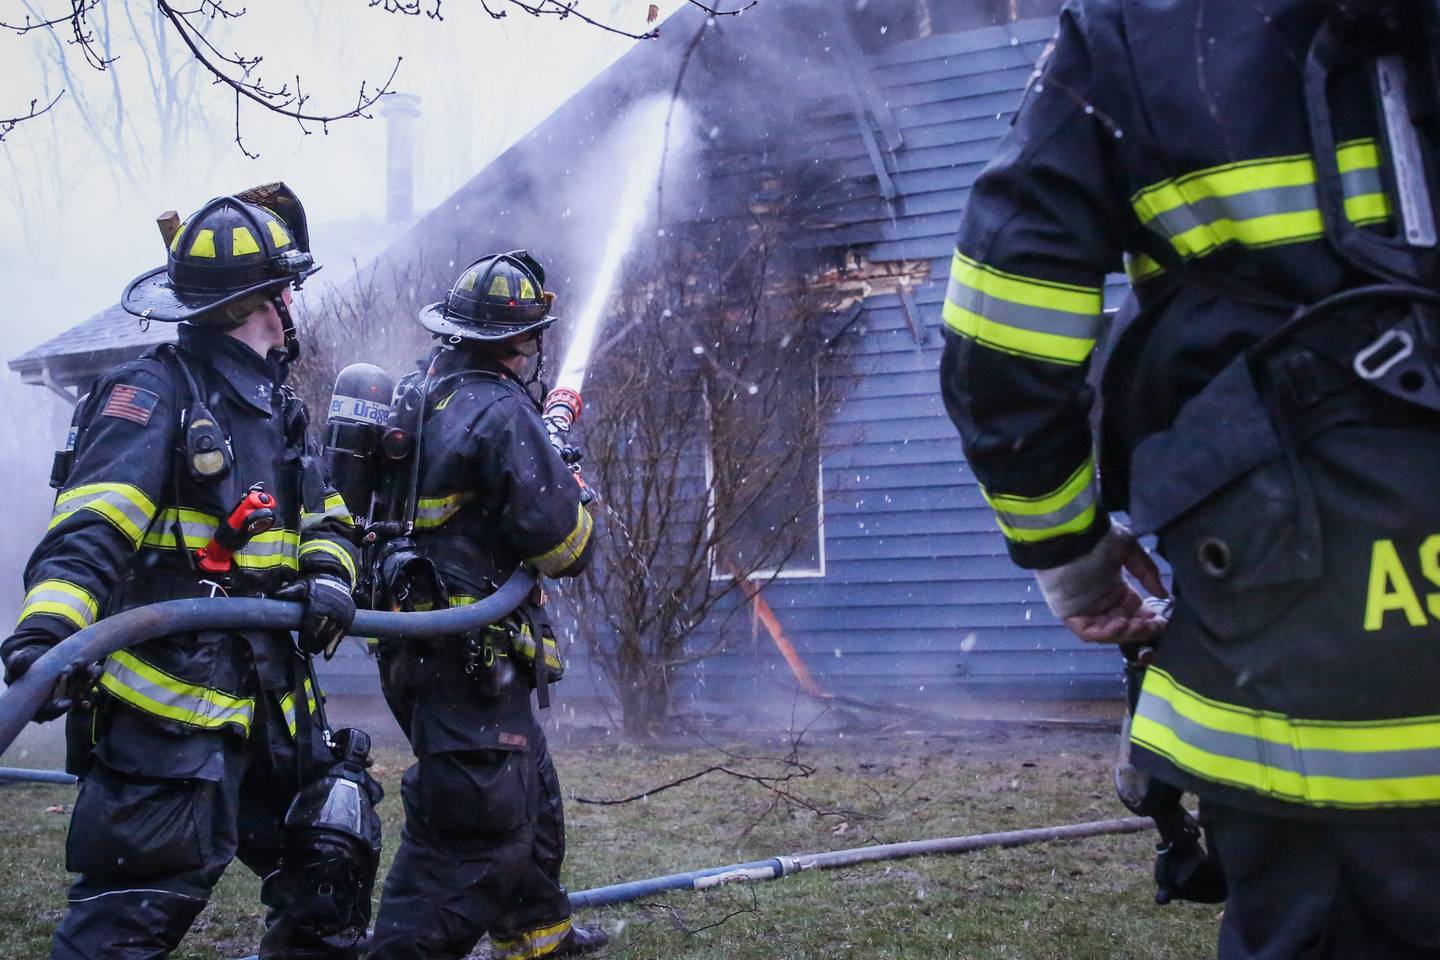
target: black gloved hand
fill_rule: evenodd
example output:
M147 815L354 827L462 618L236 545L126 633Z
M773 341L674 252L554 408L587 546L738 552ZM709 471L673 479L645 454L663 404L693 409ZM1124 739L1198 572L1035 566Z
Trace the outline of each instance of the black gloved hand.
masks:
M49 698L32 719L36 722L47 722L63 715L78 703L84 703L100 677L102 670L101 664L76 660L67 665L56 680ZM16 645L13 638L5 644L16 648L6 659L5 682L11 685L25 675L34 663L49 650L50 637L46 634L46 640Z
M323 653L327 660L331 658L349 629L356 615L356 606L349 587L341 580L331 575L322 574L302 577L273 594L275 599L301 602L305 604L305 610L298 633L299 645L302 651L311 655Z

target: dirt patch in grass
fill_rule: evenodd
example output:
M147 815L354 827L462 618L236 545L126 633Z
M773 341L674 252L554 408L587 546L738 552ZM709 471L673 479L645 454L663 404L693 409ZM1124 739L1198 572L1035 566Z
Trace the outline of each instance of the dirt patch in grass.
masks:
M1126 815L1108 788L1113 735L1091 730L977 725L949 736L826 737L799 748L800 769L783 761L793 748L789 738L723 744L657 747L557 739L555 753L568 801L567 884L574 889L779 855L926 838L1052 825ZM606 956L639 960L686 958L713 960L833 960L838 957L1099 960L1213 956L1219 908L1183 904L1155 907L1150 876L1154 837L1139 834L869 865L702 893L679 893L588 913L582 921L603 924L614 936ZM0 956L20 960L45 957L65 900L64 836L73 789L56 787L0 786L0 869L6 895L0 898ZM261 926L257 880L236 863L179 954L202 959L240 957L254 949ZM386 828L385 870L399 835L398 779L409 757L387 750L377 764L390 796L381 808ZM634 802L609 807L580 803L575 796L603 799L639 794L716 764L744 775L716 772Z

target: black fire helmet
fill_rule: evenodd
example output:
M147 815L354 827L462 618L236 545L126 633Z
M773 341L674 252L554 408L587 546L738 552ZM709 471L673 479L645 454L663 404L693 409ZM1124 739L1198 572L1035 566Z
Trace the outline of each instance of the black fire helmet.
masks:
M310 253L308 233L303 206L293 192L282 183L274 183L233 195L212 199L184 221L170 242L167 264L140 275L127 286L121 301L125 310L144 319L172 322L184 321L249 295L299 284L319 268Z
M418 314L421 325L438 337L494 342L545 329L557 319L548 313L555 297L543 289L544 269L525 249L480 258L466 268L443 301L428 305Z

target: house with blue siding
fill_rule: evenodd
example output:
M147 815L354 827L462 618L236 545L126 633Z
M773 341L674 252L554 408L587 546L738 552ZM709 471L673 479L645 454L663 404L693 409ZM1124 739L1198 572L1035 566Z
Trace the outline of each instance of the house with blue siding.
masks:
M956 228L971 186L1006 130L1054 27L1058 2L878 0L863 4L763 3L743 17L709 22L700 10L683 9L664 24L660 41L639 45L432 211L421 217L362 274L374 278L423 262L432 270L419 281L439 297L464 261L489 250L525 246L541 256L563 298L578 300L598 254L595 227L572 220L572 190L598 155L607 126L629 103L678 90L707 140L695 176L705 183L678 216L739 222L774 177L797 171L816 187L806 194L804 245L824 264L843 304L827 322L834 332L835 356L821 366L841 397L818 439L818 499L814 556L791 566L763 587L764 602L818 691L877 704L902 703L939 711L992 698L1036 701L1113 698L1120 692L1119 658L1112 649L1081 644L1048 613L1029 575L1013 567L940 401L937 372L942 345L941 313ZM735 633L725 651L689 669L679 703L707 707L792 695L796 670L752 616L719 616L713 629ZM330 665L331 688L373 688L373 669L355 653ZM574 644L566 697L599 691L581 644Z

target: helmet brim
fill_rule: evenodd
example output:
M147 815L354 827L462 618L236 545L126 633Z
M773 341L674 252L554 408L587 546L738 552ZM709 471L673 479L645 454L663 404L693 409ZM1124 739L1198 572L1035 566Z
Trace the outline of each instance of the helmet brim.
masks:
M485 342L497 342L540 331L556 322L557 317L547 316L526 324L502 324L453 319L445 314L445 302L431 303L422 309L418 316L420 324L435 336Z
M121 298L121 306L128 312L142 319L166 322L181 322L251 295L301 282L321 268L316 264L304 272L290 277L270 279L260 283L225 293L187 292L176 291L169 280L166 266L161 266L140 275L128 284Z

